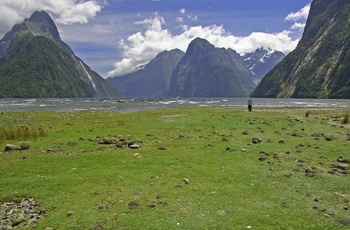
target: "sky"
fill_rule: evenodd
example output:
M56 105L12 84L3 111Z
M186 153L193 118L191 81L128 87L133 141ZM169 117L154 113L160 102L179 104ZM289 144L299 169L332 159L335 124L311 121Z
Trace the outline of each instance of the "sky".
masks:
M135 71L149 62L160 52L177 48L185 52L190 42L197 37L205 38L216 47L232 48L242 55L258 48L274 49L287 54L296 47L302 35L312 0L0 0L0 39L10 30L14 24L21 22L37 10L45 10L53 19L63 41L67 43L75 53L81 59L104 78L119 76Z

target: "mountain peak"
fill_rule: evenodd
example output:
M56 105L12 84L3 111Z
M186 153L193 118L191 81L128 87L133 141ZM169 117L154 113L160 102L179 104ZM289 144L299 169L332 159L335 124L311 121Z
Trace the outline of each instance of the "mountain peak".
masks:
M25 20L25 23L28 27L31 32L34 36L46 35L47 31L54 39L60 39L59 33L56 26L54 22L47 12L45 11L35 11L31 16L29 19Z
M186 52L187 53L193 55L201 55L207 52L209 48L210 49L215 49L215 47L206 40L198 37L199 38L196 38L190 43Z

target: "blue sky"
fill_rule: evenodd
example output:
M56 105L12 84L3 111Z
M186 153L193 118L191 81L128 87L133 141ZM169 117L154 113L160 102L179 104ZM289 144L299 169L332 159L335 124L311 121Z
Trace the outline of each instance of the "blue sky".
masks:
M160 52L176 48L185 51L190 41L197 37L203 37L217 47L231 48L242 54L249 52L261 47L275 49L287 54L295 48L302 35L311 0L58 0L0 0L0 37L4 36L14 24L20 22L29 17L36 10L44 10L49 13L56 23L62 39L71 47L76 54L94 70L104 77L122 75L133 71L139 66L146 64Z

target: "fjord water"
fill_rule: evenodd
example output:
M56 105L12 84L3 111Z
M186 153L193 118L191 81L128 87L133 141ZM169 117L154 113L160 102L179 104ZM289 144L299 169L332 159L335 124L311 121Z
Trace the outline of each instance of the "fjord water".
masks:
M248 98L164 98L152 99L136 99L114 100L82 99L0 99L0 112L25 111L42 111L65 112L69 112L89 110L101 110L113 112L132 112L155 109L179 107L210 107L233 108L246 108L247 104ZM350 108L350 99L289 99L253 98L254 108L337 108Z

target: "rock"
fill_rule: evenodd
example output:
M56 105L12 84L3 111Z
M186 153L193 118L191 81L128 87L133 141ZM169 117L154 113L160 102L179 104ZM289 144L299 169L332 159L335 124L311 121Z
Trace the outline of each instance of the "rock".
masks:
M77 146L79 144L75 142L69 142L68 145L71 146Z
M312 168L307 168L306 170L305 168L305 173L315 174L313 173L317 172Z
M227 147L226 150L227 151L235 151L237 150L231 147Z
M305 176L308 177L314 177L316 175L313 173L306 173Z
M242 133L242 134L247 135L249 134L249 131L248 130L244 130Z
M140 146L136 144L132 144L127 146L131 149L139 149L140 147Z
M166 150L168 149L164 146L160 146L159 148L158 146L158 150Z
M54 149L50 148L49 149L48 148L46 152L48 153L50 153L54 152Z
M148 207L152 208L156 207L156 202L154 201L149 201L148 203Z
M346 163L342 163L336 162L332 164L332 167L335 168L343 170L348 170L349 168L349 167Z
M189 184L190 182L191 181L187 178L184 178L184 180L185 184Z
M346 158L340 157L337 159L337 162L344 163L350 163L350 158Z
M344 218L342 219L338 219L337 221L341 224L345 225L346 226L350 226L350 219L346 219Z
M129 202L128 205L129 209L134 209L138 207L139 207L139 203L135 201L131 201L133 202Z
M21 148L15 145L11 144L6 144L5 149L5 151L17 151L21 149Z
M252 140L253 145L254 144L258 144L262 142L263 141L259 138L258 137L254 137Z
M31 228L33 224L37 223L39 220L46 212L36 211L38 204L32 198L26 198L19 202L15 201L9 201L0 203L0 229L22 229Z
M71 216L75 213L73 211L69 211L67 214L67 216Z
M22 143L21 146L21 150L26 150L30 148L30 146L28 144L24 143Z

